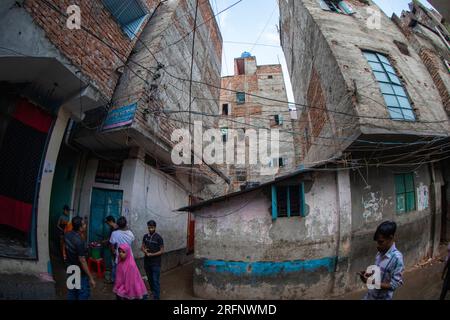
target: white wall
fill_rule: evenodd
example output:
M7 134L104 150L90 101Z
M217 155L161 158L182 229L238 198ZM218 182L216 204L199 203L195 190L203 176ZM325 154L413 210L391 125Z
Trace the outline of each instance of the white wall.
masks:
M95 178L98 163L98 159L90 159L87 164L83 185L81 192L80 211L81 216L90 216L91 197L93 188L99 188L123 191L122 215L126 217L130 228L136 237L133 247L135 257L142 257L140 250L143 236L147 233L147 221L154 219L157 223L157 231L164 239L166 252L185 248L187 239L187 214L172 212L176 209L188 205L189 196L181 187L177 185L171 177L146 165L142 161L135 159L128 159L124 161L119 185L96 183Z
M163 237L165 250L167 252L186 248L187 236L187 224L188 216L186 214L173 211L189 204L189 195L182 187L177 184L173 178L145 164L141 161L137 161L135 176L132 194L132 202L130 207L129 218L130 225L139 241L134 249L141 256L139 249L143 236L147 232L147 221L152 219L156 221L157 225L157 232Z

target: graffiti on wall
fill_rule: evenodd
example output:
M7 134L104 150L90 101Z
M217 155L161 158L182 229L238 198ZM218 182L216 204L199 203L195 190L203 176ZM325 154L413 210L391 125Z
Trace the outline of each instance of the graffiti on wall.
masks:
M364 218L366 223L380 221L382 218L382 214L384 205L384 201L381 192L371 192L363 196L362 201L364 210L363 214L363 218Z
M428 186L425 185L424 186L422 182L418 188L417 186L417 195L418 207L418 211L423 211L429 208L429 191Z

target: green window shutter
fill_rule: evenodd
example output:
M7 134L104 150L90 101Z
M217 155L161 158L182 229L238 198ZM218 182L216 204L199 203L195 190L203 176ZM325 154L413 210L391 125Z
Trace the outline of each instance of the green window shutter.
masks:
M403 175L395 175L395 192L398 194L403 193L405 192L405 188L404 179Z
M414 176L411 172L410 174L405 174L404 178L405 180L405 192L414 192Z
M415 191L406 193L406 212L408 212L415 211L416 207L415 200Z
M339 6L346 14L351 15L355 13L355 12L351 6L345 1L340 1L339 4Z
M273 185L271 186L272 200L272 220L276 220L278 215L277 212L277 205L278 207L277 200L277 190L275 185Z
M406 211L406 203L405 194L401 193L402 194L397 194L396 199L396 209L397 213L405 213Z

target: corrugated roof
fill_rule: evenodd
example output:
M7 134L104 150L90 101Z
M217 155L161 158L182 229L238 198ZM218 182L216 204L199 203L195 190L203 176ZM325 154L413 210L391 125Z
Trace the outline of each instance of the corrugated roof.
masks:
M258 190L277 183L284 181L302 174L310 172L314 172L315 168L307 169L302 168L290 174L283 176L277 178L273 180L255 187L236 192L212 199L190 206L181 208L175 211L190 212L194 212L208 205L233 198L253 191Z

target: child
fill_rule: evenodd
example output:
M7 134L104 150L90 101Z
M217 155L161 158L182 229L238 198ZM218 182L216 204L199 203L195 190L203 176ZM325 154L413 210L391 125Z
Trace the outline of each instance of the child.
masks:
M65 233L65 229L69 223L70 217L70 211L71 211L68 205L64 205L63 210L63 212L60 216L57 222L57 230L59 241L61 253L64 262L65 260L66 262L67 258L67 257L65 249L64 237Z
M127 244L119 244L118 254L119 256L116 274L115 284L113 290L118 300L123 300L144 299L148 293L132 254L131 247Z
M395 222L387 221L379 225L374 235L374 239L377 243L378 254L376 255L375 262L376 266L380 268L381 274L380 273L381 281L380 289L369 289L363 300L392 300L394 291L403 284L403 277L404 266L403 257L400 251L398 251L395 245L394 238L397 226ZM366 283L371 275L366 273L365 270L359 273L362 282Z

